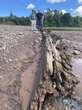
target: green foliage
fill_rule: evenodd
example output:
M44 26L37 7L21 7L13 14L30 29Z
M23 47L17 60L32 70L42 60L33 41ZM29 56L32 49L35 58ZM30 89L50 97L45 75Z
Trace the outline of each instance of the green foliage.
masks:
M57 10L54 10L53 13L55 14L52 14L52 11L48 10L48 11L45 15L44 26L47 27L81 27L82 25L82 17L79 17L75 16L77 17L73 17L69 14L71 13L67 13L63 14Z
M66 13L64 14L57 10L53 10L53 11L49 9L48 9L46 13L44 15L44 26L47 27L82 27L82 17L76 16L74 17L69 14L71 13ZM18 17L14 15L13 14L11 11L10 16L4 17L0 17L0 24L4 24L17 25L25 25L30 26L31 24L30 16L28 17L23 17L25 16L19 17Z
M66 14L62 15L61 20L62 26L71 27L73 26L73 20L72 16L68 13L64 13Z
M77 16L73 18L73 23L74 27L80 27L82 22L80 19L81 18Z
M18 17L14 15L13 14L11 11L10 16L6 17L0 17L0 24L4 24L15 25L26 25L30 26L31 24L30 18L28 17Z

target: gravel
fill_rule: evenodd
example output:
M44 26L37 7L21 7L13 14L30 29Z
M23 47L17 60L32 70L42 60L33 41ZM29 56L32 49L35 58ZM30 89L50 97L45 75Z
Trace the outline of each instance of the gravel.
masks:
M36 35L36 32L31 32L33 31L29 30L30 28L31 27L22 26L16 26L0 25L0 110L21 110L22 106L21 99L20 100L21 95L20 93L21 85L22 81L21 80L22 75L28 68L33 62L35 58L35 55L37 58L37 54L39 53L40 48L39 48L41 40L41 38L39 38L40 34L39 31ZM28 74L31 72L29 71L27 74ZM28 79L29 78L25 79L28 80ZM36 72L36 67L35 70ZM29 79L32 80L34 79ZM32 68L31 69L32 71Z

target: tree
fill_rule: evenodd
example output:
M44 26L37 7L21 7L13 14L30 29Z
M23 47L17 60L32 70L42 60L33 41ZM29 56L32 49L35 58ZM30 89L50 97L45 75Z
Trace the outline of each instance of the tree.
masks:
M52 27L53 25L53 17L50 9L47 9L47 11L44 18L45 18L44 23L46 27Z
M54 23L54 24L56 27L60 27L61 25L61 18L62 14L57 10L54 10L54 14L55 13L53 17Z
M75 27L79 27L81 24L80 25L81 22L80 17L77 16L73 18L73 24L74 22L73 26Z
M62 26L67 27L82 27L82 17L77 16L75 17L71 16L70 13L68 13L62 14L60 11L56 10L47 9L47 12L44 13L44 26L49 27L64 27ZM16 16L11 12L9 16L5 17L0 17L0 24L9 24L13 25L11 24L18 25L26 25L30 26L31 24L30 16L26 17L23 16L21 17Z
M61 18L62 26L66 26L69 27L73 26L73 19L71 15L69 14L71 13L65 13L64 16L63 14Z

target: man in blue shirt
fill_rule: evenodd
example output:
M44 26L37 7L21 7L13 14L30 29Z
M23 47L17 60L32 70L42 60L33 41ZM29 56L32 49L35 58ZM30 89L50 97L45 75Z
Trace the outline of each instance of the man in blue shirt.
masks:
M42 14L39 10L37 14L36 13L37 23L37 27L38 29L42 29L43 27L43 18L44 20L43 12Z

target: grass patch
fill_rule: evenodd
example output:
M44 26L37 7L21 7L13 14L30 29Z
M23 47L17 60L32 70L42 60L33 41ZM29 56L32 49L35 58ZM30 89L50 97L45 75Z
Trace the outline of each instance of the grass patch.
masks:
M76 27L45 27L44 29L52 30L59 31L82 31L82 28Z

